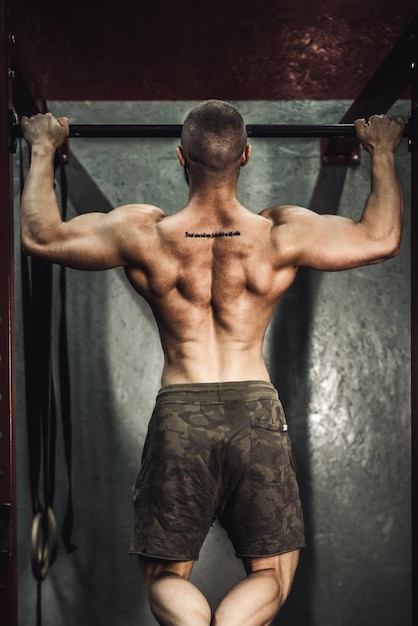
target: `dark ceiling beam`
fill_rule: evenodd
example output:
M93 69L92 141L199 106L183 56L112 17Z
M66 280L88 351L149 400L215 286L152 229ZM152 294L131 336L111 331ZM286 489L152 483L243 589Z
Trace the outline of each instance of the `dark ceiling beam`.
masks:
M391 51L387 56L340 121L342 124L351 123L358 118L367 118L374 114L386 113L403 94L411 84L411 63L414 58L414 50L418 33L418 13L412 20Z
M22 67L15 57L13 59L13 108L19 118L23 115L31 116L39 112L44 113L47 111L47 106L45 98L41 97L36 87L36 83L30 80L30 76L24 71L22 71Z

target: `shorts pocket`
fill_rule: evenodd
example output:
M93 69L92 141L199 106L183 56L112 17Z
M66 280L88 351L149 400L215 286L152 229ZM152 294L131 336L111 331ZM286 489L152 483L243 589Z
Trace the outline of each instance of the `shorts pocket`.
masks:
M249 473L252 480L261 484L279 484L287 482L290 476L294 474L294 463L291 451L290 440L287 431L287 426L282 407L275 402L271 402L272 406L264 407L251 418L251 435Z

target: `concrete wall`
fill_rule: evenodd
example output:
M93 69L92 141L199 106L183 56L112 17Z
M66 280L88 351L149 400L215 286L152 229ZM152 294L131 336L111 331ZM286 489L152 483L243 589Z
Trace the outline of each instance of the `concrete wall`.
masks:
M409 221L409 156L405 140L398 153L398 168L405 196L406 227L400 256L383 264L330 275L302 271L271 322L266 339L265 353L271 375L286 407L297 463L306 519L308 546L302 554L293 592L277 623L286 626L411 626L410 555ZM145 432L159 383L162 359L156 327L147 304L137 297L119 270L96 273L67 270L67 304L72 394L74 531L73 541L79 549L68 555L61 544L58 557L42 587L43 626L151 626L156 623L148 609L135 558L128 555L132 513L129 492L138 468ZM170 214L185 204L188 192L174 153L177 140L73 140L68 168L70 215L93 210L105 211L128 202L149 202L160 206ZM319 140L252 139L253 161L240 175L240 200L254 212L275 204L293 203L354 217L360 216L369 188L369 157L363 152L360 166L320 168ZM28 552L31 518L25 414L20 289L17 284L18 362L18 441L19 626L36 624L37 586L31 574ZM181 123L192 103L50 103L54 114L70 116L70 123ZM212 528L192 577L214 605L244 573L221 528ZM338 121L350 103L339 102L237 102L248 123L330 123ZM61 429L58 433L56 513L60 525L64 517L67 488ZM407 116L408 103L401 101L393 111Z

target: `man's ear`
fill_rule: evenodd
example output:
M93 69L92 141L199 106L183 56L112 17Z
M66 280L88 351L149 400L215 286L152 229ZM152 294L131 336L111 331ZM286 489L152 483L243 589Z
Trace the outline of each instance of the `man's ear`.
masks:
M185 158L183 149L181 146L177 146L176 151L177 157L179 161L182 168L186 167L185 166Z
M247 144L243 153L241 157L241 167L246 166L249 160L250 160L252 148L251 149L251 145Z

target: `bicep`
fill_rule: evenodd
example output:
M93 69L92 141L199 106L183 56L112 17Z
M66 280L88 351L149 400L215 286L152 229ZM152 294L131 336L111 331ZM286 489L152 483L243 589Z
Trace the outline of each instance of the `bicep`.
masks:
M40 257L55 263L76 269L87 270L100 270L125 265L124 252L122 243L124 239L123 235L128 227L121 211L117 209L108 213L90 213L79 215L65 222L60 223L43 231L38 241L32 243L26 250L29 254Z
M349 269L379 262L387 257L386 250L380 241L371 237L366 225L361 222L357 222L345 217L329 214L321 215L309 210L297 208L298 210L289 213L282 223L283 229L278 228L279 238L283 239L284 245L288 251L294 265L301 267L308 267L319 270L328 271L336 271Z
M59 225L55 245L51 251L52 261L75 269L94 270L100 270L125 265L125 261L123 257L123 250L120 244L121 238L121 226L114 218L113 212L105 214L99 213L91 213L80 215Z
M326 271L335 271L349 269L378 261L376 252L368 239L364 228L362 224L343 217L331 215L321 215L311 222L311 227L301 240L298 253L299 265Z

